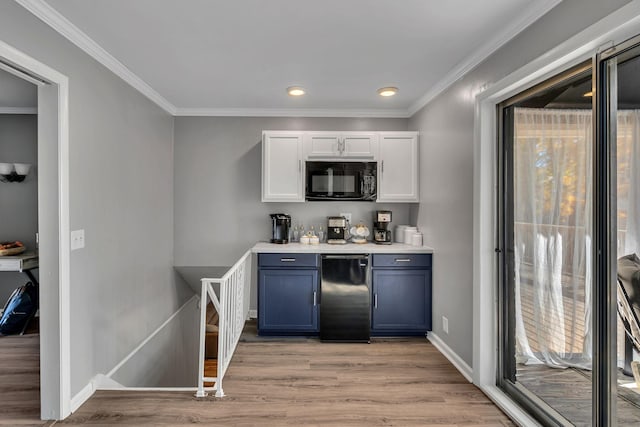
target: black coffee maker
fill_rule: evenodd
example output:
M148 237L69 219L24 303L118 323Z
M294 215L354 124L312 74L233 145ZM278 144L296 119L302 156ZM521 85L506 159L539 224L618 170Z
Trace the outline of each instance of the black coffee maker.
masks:
M285 244L289 242L289 232L291 225L291 216L287 214L277 213L275 214L270 214L272 222L272 237L270 241L272 243L281 244Z
M375 212L374 219L374 242L377 244L392 244L391 235L391 231L389 228L389 224L391 221L392 212L386 210L384 211L380 210Z

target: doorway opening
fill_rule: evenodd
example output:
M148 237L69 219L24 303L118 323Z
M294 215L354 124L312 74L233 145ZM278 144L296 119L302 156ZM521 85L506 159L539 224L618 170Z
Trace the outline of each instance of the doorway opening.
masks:
M72 407L70 392L70 309L69 200L68 82L67 77L20 51L0 41L0 61L3 70L37 85L37 185L38 191L37 210L39 245L39 290L40 302L39 313L40 353L40 419L63 419L71 413Z
M0 337L0 391L7 403L6 419L17 424L26 421L32 421L40 418L40 390L39 357L40 349L38 303L38 227L37 136L38 132L37 101L37 85L0 68L0 204L3 212L0 227L0 310L5 311L0 331L4 336ZM9 306L10 299L15 302Z

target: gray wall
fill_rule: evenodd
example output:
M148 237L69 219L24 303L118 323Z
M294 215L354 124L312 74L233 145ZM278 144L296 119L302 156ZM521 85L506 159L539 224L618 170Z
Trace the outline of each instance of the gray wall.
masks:
M173 257L173 118L13 1L0 2L0 39L69 77L70 145L70 220L72 229L85 229L86 248L71 253L71 361L72 365L71 394L76 395L97 373L106 373L183 304L192 292L182 284L177 285L172 271Z
M564 0L550 12L441 94L410 119L409 130L419 130L421 140L421 203L410 213L424 233L425 241L435 248L433 272L434 276L433 313L434 331L455 352L471 366L472 362L472 308L473 212L473 179L474 93L482 86L499 80L628 2L621 0L603 2L599 0ZM442 331L442 316L449 318L449 335Z
M126 387L197 387L198 368L199 332L198 324L199 316L199 298L193 298L184 306L175 317L112 375L111 379Z
M28 115L0 114L0 163L32 163L32 168L25 181L18 183L0 183L0 241L9 241L20 240L32 251L35 247L35 234L38 228L38 207L37 200L38 196L37 177L37 115ZM0 310L13 290L29 280L23 273L3 272L0 276Z
M302 224L306 227L323 225L326 229L326 216L351 211L353 221L365 220L371 226L373 211L377 209L392 209L394 224L405 224L409 219L410 204L381 204L358 202L261 203L261 134L263 130L407 130L407 119L280 118L197 117L177 117L175 123L175 235L175 265L231 265L248 249L258 241L270 239L270 213L284 212L292 215L294 225ZM251 309L256 309L255 287L252 291Z

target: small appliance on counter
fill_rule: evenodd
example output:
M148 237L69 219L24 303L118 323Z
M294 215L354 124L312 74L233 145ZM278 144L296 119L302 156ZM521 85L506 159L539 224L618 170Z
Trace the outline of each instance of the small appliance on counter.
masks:
M287 244L289 241L289 232L291 225L291 216L286 214L277 213L275 214L270 214L272 221L272 237L270 241L271 243L282 244Z
M346 244L348 238L347 221L345 217L341 216L337 216L333 217L328 217L327 236L327 244Z
M362 244L367 243L367 237L371 234L367 226L361 222L350 228L351 239L353 243Z
M379 210L375 212L374 227L374 240L376 244L390 244L392 243L390 224L392 216L392 212L387 210Z

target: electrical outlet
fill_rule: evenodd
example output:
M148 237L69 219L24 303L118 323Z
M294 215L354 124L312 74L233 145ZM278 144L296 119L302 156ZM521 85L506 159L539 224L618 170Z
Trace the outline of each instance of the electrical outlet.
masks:
M80 249L85 247L85 238L84 229L79 229L81 230L77 230L71 231L71 250L73 250Z
M351 223L351 213L340 213L339 216L342 216L346 218L350 225Z
M449 332L448 318L442 315L442 325L443 330L447 335Z

